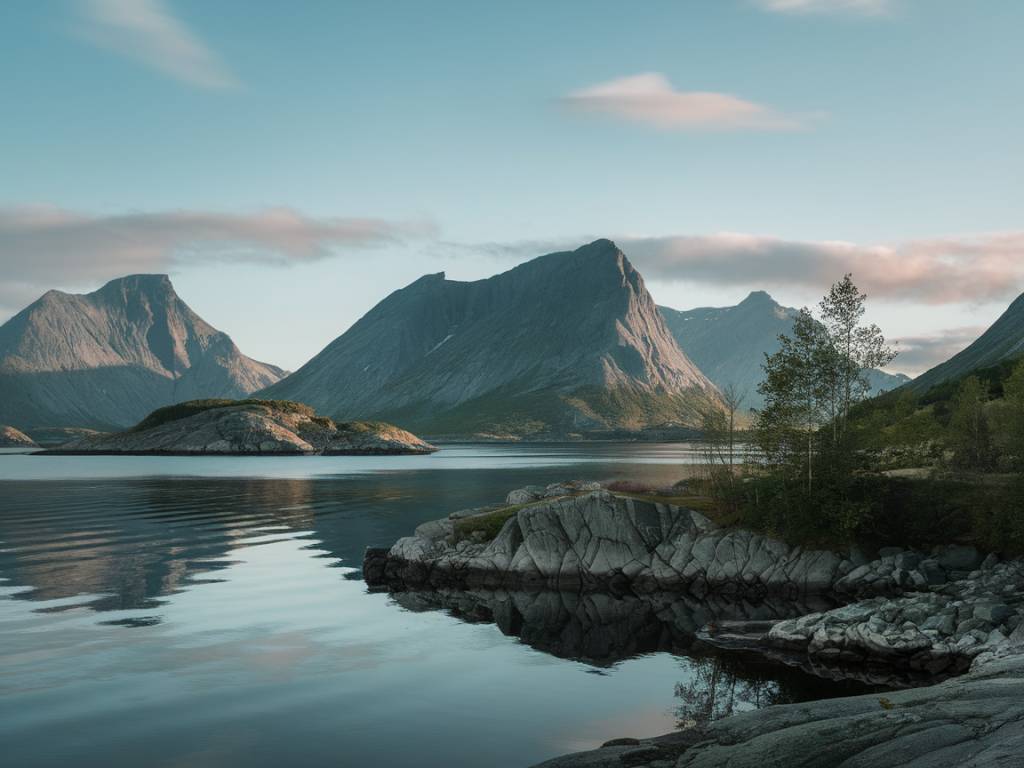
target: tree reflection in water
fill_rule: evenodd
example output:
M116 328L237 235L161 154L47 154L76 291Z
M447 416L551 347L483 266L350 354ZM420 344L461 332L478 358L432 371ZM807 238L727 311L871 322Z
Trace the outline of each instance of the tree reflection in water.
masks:
M720 656L693 657L686 661L690 678L687 682L676 682L675 695L681 702L675 712L678 728L689 728L710 723L741 711L761 708L775 704L792 702L798 698L787 693L783 682L753 669L744 669L742 676Z

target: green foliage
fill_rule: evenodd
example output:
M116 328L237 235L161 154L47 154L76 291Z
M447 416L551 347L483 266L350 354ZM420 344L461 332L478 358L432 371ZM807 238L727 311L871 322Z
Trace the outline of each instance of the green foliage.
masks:
M963 381L954 402L949 427L949 441L954 453L954 460L959 467L972 470L984 470L990 468L993 458L992 443L986 407L988 396L987 390L977 377L971 376Z
M834 547L856 542L869 546L902 546L923 549L958 541L971 542L985 550L1016 554L1024 551L1024 479L980 476L903 478L876 474L859 474L838 487L822 482L811 496L768 476L749 481L742 486L743 499L736 525L778 536L790 542L810 546Z
M1024 469L1024 360L997 365L955 382L947 382L918 397L911 389L898 390L865 402L867 386L861 371L887 363L893 357L877 327L861 325L864 299L847 275L821 303L821 323L803 309L790 338L782 337L779 352L766 358L763 390L766 406L759 416L755 435L764 457L758 472L736 487L732 504L737 524L805 544L831 546L853 541L924 548L957 540L971 541L983 548L1017 554L1024 551L1024 475L997 475L997 471ZM906 467L927 469L918 474L896 477L882 471Z
M284 400L243 399L239 400L223 399L204 399L184 402L156 409L130 430L136 432L154 428L175 421L187 418L209 410L238 406L259 406L271 408L277 411L315 417L315 411L305 404Z
M867 397L870 387L865 370L885 365L894 358L878 326L862 324L866 298L855 286L849 274L834 285L820 304L820 321L805 307L795 319L792 336L780 336L779 351L766 357L764 364L765 377L759 389L765 400L765 407L758 415L756 434L765 462L775 476L784 482L802 484L805 495L814 496L817 475L822 474L830 488L839 493L851 470L850 416L856 405Z
M1004 407L998 420L1005 430L1005 435L1002 446L1011 465L1017 467L1024 465L1024 361L1019 361L1003 384L1003 395Z

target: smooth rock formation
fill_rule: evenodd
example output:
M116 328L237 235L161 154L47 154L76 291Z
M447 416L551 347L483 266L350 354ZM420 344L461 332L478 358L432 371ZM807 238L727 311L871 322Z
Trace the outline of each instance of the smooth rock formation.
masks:
M699 596L713 593L759 597L770 596L830 595L844 600L862 596L894 595L933 583L944 583L960 571L947 569L936 560L912 552L891 554L870 562L857 552L842 553L793 547L779 540L741 530L721 528L699 513L670 504L631 498L595 488L593 483L562 483L545 488L529 487L509 492L504 505L453 513L449 518L420 525L413 536L401 539L385 552L374 550L368 555L367 580L397 589L431 586L572 589L625 589L638 593L661 591L687 592ZM493 540L481 541L458 533L472 519L500 521L507 516ZM934 572L896 567L897 556L903 566L935 564Z
M308 402L320 412L337 418L368 417L400 422L422 433L497 436L559 436L615 430L637 430L668 424L696 427L702 409L720 404L717 389L678 348L638 273L612 241L599 240L574 251L545 255L488 279L465 283L447 280L443 274L428 275L387 297L307 364L260 395Z
M411 434L392 425L375 422L336 423L318 415L308 406L284 401L194 401L159 410L131 430L113 434L87 436L45 452L51 454L97 453L102 454L294 454L361 455L421 454L436 451L434 447Z
M79 296L52 290L0 327L0 421L30 432L37 428L81 427L108 430L130 426L158 407L198 398L224 397L239 398L279 380L285 373L279 368L244 357L229 337L206 323L179 298L166 275L136 275L111 281L93 293Z
M31 448L38 447L36 443L27 435L15 428L7 425L0 425L0 448Z
M765 291L755 291L737 305L730 307L707 307L681 311L664 306L658 307L669 329L682 350L719 388L734 387L737 392L745 395L742 408L762 408L765 402L756 389L765 376L762 367L765 354L771 354L779 350L779 335L792 335L793 323L798 310L780 305ZM895 389L910 380L907 376L872 369L868 374L872 395Z

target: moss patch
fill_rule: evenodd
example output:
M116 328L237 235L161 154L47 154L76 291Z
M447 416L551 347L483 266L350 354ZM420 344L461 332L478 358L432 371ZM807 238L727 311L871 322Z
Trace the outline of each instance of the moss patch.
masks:
M570 495L548 498L502 508L489 512L460 519L455 522L454 528L456 541L469 538L478 531L483 533L482 541L492 541L502 529L505 523L522 509L554 502L582 494L570 494ZM612 492L613 497L670 505L703 513L713 516L719 511L715 502L709 497L690 494L686 495L668 496L638 493Z
M284 400L243 399L239 400L223 399L203 399L183 402L155 410L129 430L135 432L147 430L175 421L187 418L209 410L246 405L266 407L281 412L307 416L311 418L315 418L315 411L305 404Z
M475 532L483 532L485 541L490 541L494 539L507 521L519 511L531 504L521 504L507 507L483 514L457 520L454 527L457 540L471 537Z
M626 492L613 492L614 496L653 503L665 504L708 514L714 514L718 512L718 506L714 499L708 496L693 494L675 495L671 496L658 494L650 494Z

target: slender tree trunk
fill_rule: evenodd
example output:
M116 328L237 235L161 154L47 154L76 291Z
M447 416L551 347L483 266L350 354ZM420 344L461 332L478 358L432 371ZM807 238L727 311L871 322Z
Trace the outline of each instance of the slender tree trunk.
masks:
M813 454L812 449L812 432L809 430L807 434L807 469L808 489L808 493L812 492L813 482L812 457Z

